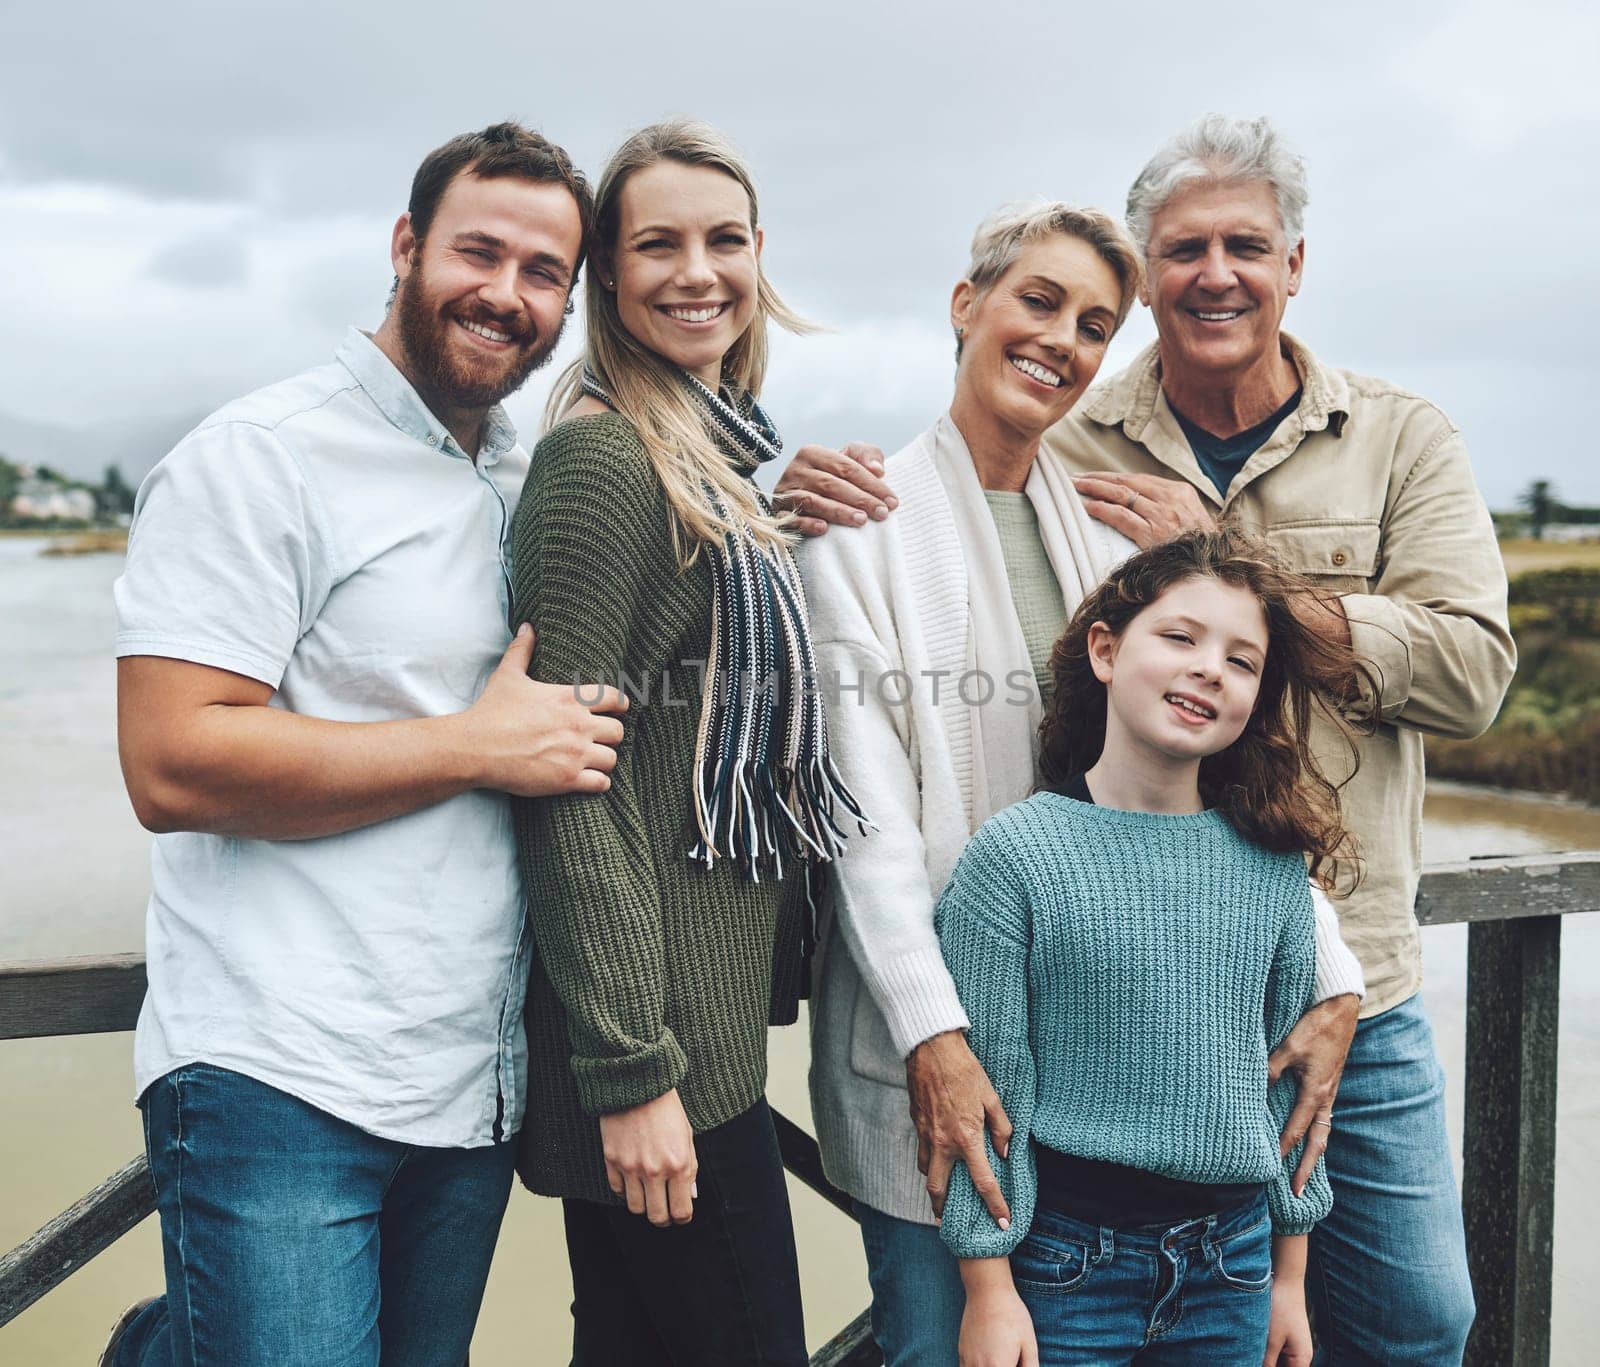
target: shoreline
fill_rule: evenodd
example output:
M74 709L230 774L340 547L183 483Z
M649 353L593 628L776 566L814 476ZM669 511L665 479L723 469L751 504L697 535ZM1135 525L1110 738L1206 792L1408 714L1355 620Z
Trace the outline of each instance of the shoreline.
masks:
M1426 787L1442 796L1479 797L1493 796L1498 799L1524 804L1554 805L1580 813L1600 814L1600 803L1589 802L1560 791L1547 792L1447 777L1429 773L1426 779Z
M125 553L128 541L128 528L114 526L101 526L70 529L41 529L10 527L0 528L0 541L14 543L40 542L37 555L53 557L105 553Z

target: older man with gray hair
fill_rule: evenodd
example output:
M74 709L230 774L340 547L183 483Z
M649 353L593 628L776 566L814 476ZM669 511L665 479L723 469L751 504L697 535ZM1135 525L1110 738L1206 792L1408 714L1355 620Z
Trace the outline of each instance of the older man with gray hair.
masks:
M1435 406L1391 383L1328 367L1280 327L1288 299L1301 288L1306 171L1268 122L1206 116L1160 149L1129 191L1127 222L1145 253L1158 341L1045 438L1073 467L1092 473L1078 482L1093 514L1144 543L1185 521L1228 516L1259 528L1293 567L1312 577L1332 605L1318 614L1328 634L1348 639L1381 681L1378 725L1341 794L1365 864L1364 881L1340 904L1343 935L1362 961L1368 987L1328 1126L1322 1126L1335 1209L1312 1236L1309 1287L1324 1362L1459 1363L1473 1315L1461 1219L1446 1133L1442 1075L1420 999L1421 953L1413 907L1419 878L1424 734L1469 738L1492 722L1514 670L1503 562L1458 429ZM1350 774L1351 763L1329 736L1318 755L1332 775ZM1293 1066L1314 1043L1307 1037L1285 1061Z
M1303 282L1306 171L1268 121L1206 116L1163 145L1132 184L1126 216L1149 267L1145 294L1159 338L1124 371L1095 388L1044 440L1080 474L1076 484L1091 513L1142 546L1224 516L1257 528L1323 591L1302 609L1328 636L1351 643L1380 681L1375 734L1360 744L1358 766L1328 734L1316 748L1330 775L1348 778L1341 795L1365 863L1364 881L1339 904L1344 937L1363 963L1367 998L1339 997L1310 1010L1272 1060L1273 1070L1299 1073L1302 1097L1284 1144L1309 1126L1308 1161L1324 1150L1335 1206L1311 1237L1309 1289L1322 1363L1459 1364L1475 1311L1445 1122L1442 1073L1420 999L1421 953L1413 907L1419 877L1425 734L1470 738L1492 722L1514 671L1503 563L1457 427L1431 403L1390 383L1327 366L1281 326L1286 307ZM801 495L810 518L845 522L889 493L866 464L845 472L853 490L798 461L779 488ZM957 1095L942 1114L919 1116L919 1128L950 1134L984 1121L978 1099Z

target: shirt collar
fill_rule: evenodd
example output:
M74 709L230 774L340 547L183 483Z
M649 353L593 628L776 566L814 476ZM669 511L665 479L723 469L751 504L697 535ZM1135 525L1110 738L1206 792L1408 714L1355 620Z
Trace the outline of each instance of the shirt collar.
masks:
M1159 342L1151 343L1127 368L1101 385L1097 385L1083 403L1084 416L1104 426L1122 426L1128 438L1139 442L1156 417L1161 394L1159 366ZM1302 378L1303 392L1296 412L1305 433L1329 428L1339 437L1349 416L1349 386L1343 374L1322 364L1302 342L1284 331L1279 335Z
M423 402L409 382L367 332L351 326L336 353L336 359L341 362L388 421L407 436L454 457L470 459L440 421ZM484 469L494 466L517 442L517 434L502 406L497 404L486 413L477 465Z

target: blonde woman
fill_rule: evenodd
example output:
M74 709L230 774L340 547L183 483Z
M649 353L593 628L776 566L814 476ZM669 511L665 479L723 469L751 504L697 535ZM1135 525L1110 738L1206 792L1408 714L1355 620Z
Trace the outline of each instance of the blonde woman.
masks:
M514 527L515 613L538 632L532 672L540 679L624 681L633 702L609 789L602 797L520 803L516 820L536 945L528 1001L532 1112L524 1127L518 1171L531 1190L562 1197L574 1286L574 1363L802 1364L806 1361L796 1258L781 1162L764 1096L767 1024L794 1020L809 929L808 867L838 852L845 822L860 816L828 757L803 596L784 530L749 477L780 445L756 399L766 370L768 321L804 330L763 276L756 198L750 175L723 137L702 123L670 122L641 130L615 153L598 186L586 358L559 382Z

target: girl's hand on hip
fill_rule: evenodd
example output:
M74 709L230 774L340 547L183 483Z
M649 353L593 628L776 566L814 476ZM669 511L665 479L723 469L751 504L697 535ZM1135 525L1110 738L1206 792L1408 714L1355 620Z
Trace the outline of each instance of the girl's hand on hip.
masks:
M960 1264L967 1297L961 1323L958 1352L960 1367L1039 1367L1040 1361L1035 1332L1027 1309L1014 1287L1007 1258L963 1259Z
M1305 1265L1307 1236L1275 1236L1273 1246L1273 1278L1269 1332L1263 1367L1310 1367L1313 1349L1305 1298Z
M658 1228L691 1221L696 1190L697 1164L693 1133L675 1088L650 1101L630 1109L600 1117L600 1127L607 1178L613 1192L624 1198L631 1213L646 1215Z

